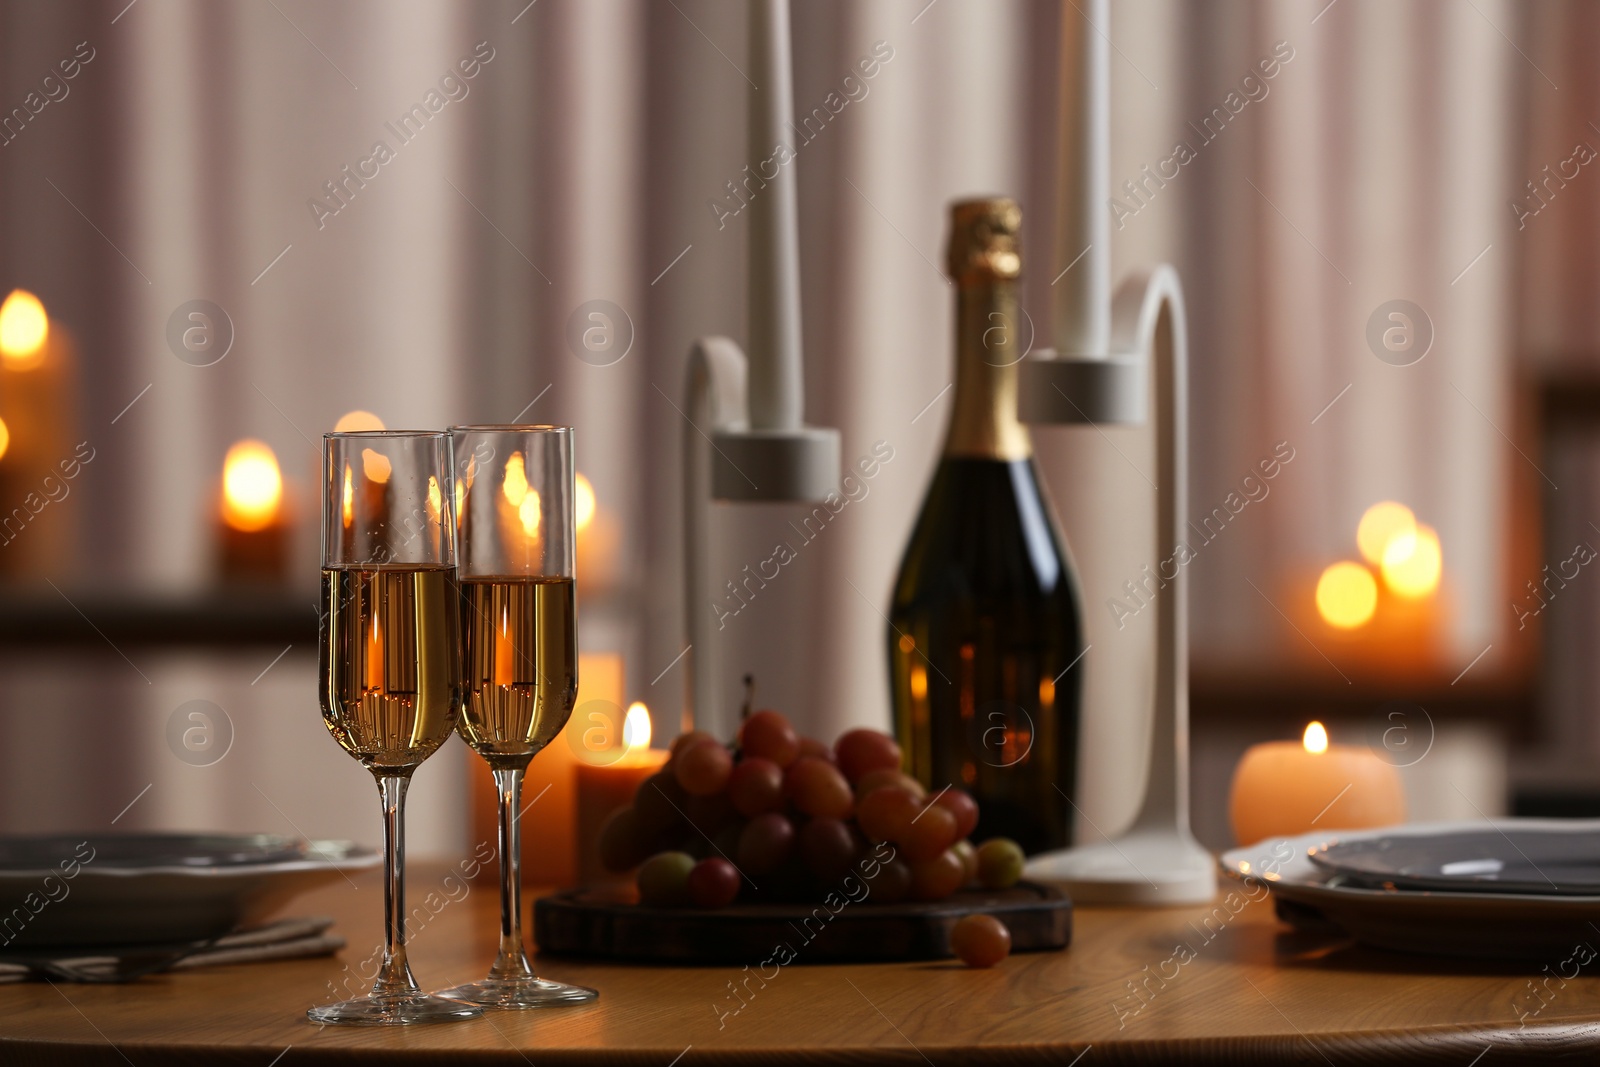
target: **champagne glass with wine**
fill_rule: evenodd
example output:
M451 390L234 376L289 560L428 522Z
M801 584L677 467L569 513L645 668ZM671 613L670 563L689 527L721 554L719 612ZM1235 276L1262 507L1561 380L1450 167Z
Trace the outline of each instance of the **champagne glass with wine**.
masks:
M499 952L487 979L447 990L445 995L476 1004L504 1008L530 1008L595 1000L596 990L540 978L533 973L521 935L520 799L524 774L532 758L559 734L571 714L577 687L573 430L565 426L463 426L451 428L460 498L458 580L460 584L465 688L460 734L490 766L498 793L501 911Z
M325 725L338 743L377 778L385 819L385 943L380 970L369 995L308 1010L312 1022L388 1025L443 1021L482 1014L477 1006L421 992L407 962L404 895L404 799L413 771L445 742L456 725L461 703L461 667L453 570L455 559L454 495L449 437L439 432L376 431L324 434L323 556L320 639L320 700Z

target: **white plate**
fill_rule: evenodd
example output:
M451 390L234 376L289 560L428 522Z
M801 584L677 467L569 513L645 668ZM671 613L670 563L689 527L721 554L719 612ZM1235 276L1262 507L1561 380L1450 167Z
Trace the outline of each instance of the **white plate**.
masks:
M1373 947L1413 953L1467 957L1543 959L1553 963L1567 958L1580 943L1600 944L1600 896L1549 895L1368 889L1340 884L1340 879L1310 862L1309 852L1339 841L1484 829L1600 829L1600 820L1501 819L1463 823L1422 823L1364 831L1333 831L1265 841L1224 853L1220 861L1224 874L1248 885L1267 885L1277 901L1279 916L1306 929L1332 926Z
M267 835L64 835L0 838L0 949L93 945L102 946L174 944L206 940L240 926L259 923L300 893L343 877L341 873L370 868L382 862L379 852L341 841L304 842Z

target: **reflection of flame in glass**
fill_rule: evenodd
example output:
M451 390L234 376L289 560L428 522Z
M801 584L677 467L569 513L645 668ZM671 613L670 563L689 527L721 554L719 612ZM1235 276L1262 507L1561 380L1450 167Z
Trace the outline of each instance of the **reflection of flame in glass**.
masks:
M1395 538L1413 534L1418 527L1413 512L1403 504L1391 501L1384 501L1373 505L1366 510L1358 524L1357 535L1358 546L1364 559L1374 565L1380 564L1388 547Z
M466 491L466 484L462 481L457 481L454 485L454 494L455 516L457 522L460 522L463 511L464 499Z
M347 529L352 525L354 516L354 498L353 475L350 467L347 463L344 469L344 475L342 495L342 518L343 524Z
M1325 727L1318 721L1311 721L1303 733L1303 746L1308 753L1324 753L1328 747L1329 741Z
M1316 586L1315 599L1318 612L1327 623L1341 629L1352 629L1362 626L1372 618L1377 606L1377 585L1370 571L1363 565L1348 561L1342 561L1331 565L1324 570Z
M10 440L10 433L9 428L3 420L0 420L0 458L3 458L9 448Z
M581 532L587 528L593 520L597 507L596 497L591 484L585 476L578 472L575 478L574 501L576 531Z
M623 743L627 752L639 751L649 747L652 734L651 722L647 706L642 702L634 702L629 707L625 715L622 732Z
M43 361L49 326L48 317L42 304L34 294L17 288L0 305L0 358L9 369L23 370L35 368Z
M257 531L270 526L276 518L282 501L283 487L279 466L271 448L259 440L248 439L235 443L228 451L224 460L222 509L224 520L233 528L243 531Z
M1442 571L1442 549L1436 531L1425 525L1419 525L1413 533L1400 535L1393 538L1385 549L1382 559L1382 574L1386 585L1399 596L1413 599L1423 597L1435 591L1439 585Z
M376 483L386 483L390 478L392 471L391 461L384 455L370 448L366 448L361 451L364 475L370 480Z
M437 522L442 518L443 496L435 476L430 475L428 481L427 504L432 521Z
M514 451L507 460L503 478L502 491L505 499L513 507L520 507L529 489L529 484L526 477L524 456L520 453Z
M518 514L523 528L528 537L533 538L538 536L541 517L541 504L538 492L530 489L523 498L518 510Z
M335 432L380 431L386 429L383 420L376 415L368 411L358 409L348 412L339 418L334 428Z

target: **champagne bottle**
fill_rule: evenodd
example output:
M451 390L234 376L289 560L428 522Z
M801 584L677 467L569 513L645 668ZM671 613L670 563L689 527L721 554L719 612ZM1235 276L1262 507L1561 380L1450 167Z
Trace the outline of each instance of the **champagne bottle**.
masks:
M1020 206L1009 198L963 201L952 206L948 266L957 288L955 398L945 447L903 558L895 586L888 633L895 728L911 773L933 792L951 785L971 791L982 809L974 839L1009 836L1031 853L1069 844L1078 755L1082 627L1077 579L1033 461L1029 432L1017 417L1018 369L1028 334L1018 304Z

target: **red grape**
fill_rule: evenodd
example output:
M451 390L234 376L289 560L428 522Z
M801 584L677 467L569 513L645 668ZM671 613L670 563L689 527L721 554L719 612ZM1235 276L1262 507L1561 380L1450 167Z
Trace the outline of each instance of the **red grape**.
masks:
M951 812L956 817L958 838L964 838L970 835L976 826L979 816L979 809L976 801L965 791L950 787L936 797L936 803Z
M642 903L654 906L680 906L688 901L687 881L691 870L696 864L692 856L680 851L669 851L650 856L639 869L637 883Z
M670 747L667 766L671 767L681 752L690 745L700 740L705 739L715 740L714 736L707 732L699 730L691 730L676 737Z
M968 839L957 840L951 849L962 860L965 872L963 885L970 884L976 880L978 872L977 850Z
M901 837L894 839L908 860L914 864L931 860L946 851L958 838L955 815L937 804L928 804L907 825Z
M893 904L902 902L910 895L912 884L912 869L903 859L895 858L881 865L875 877L871 878L869 899L876 903Z
M878 789L888 787L897 787L907 790L920 799L926 797L926 789L919 781L897 770L879 768L865 773L856 784L857 797L863 797Z
M800 736L799 741L799 756L814 756L832 762L834 761L834 751L822 741L806 736Z
M768 874L778 869L787 858L794 843L795 833L792 823L782 814L769 812L753 819L745 826L738 843L737 864L748 876L757 877Z
M680 752L674 766L675 777L686 792L696 796L708 796L723 790L727 784L733 765L731 755L726 747L713 739L703 738L686 745Z
M854 799L849 785L842 774L831 763L816 757L805 756L797 759L788 767L784 777L784 794L799 810L810 816L843 819L849 817L854 807Z
M1025 860L1024 852L1017 843L1007 838L993 838L980 845L977 850L979 880L984 887L990 889L1004 889L1014 885L1022 876Z
M901 749L894 739L878 731L867 729L855 729L846 732L839 737L834 746L838 765L852 783L858 782L866 773L876 770L900 770L902 757Z
M742 725L739 736L740 747L746 756L756 756L769 759L781 767L786 767L800 755L800 743L798 735L785 716L773 710L763 710L752 714Z
M746 755L732 770L727 789L735 809L743 816L752 817L771 811L781 810L784 802L783 794L784 772L777 764L768 759Z
M633 869L645 858L646 848L640 840L637 815L632 806L616 810L608 817L602 827L600 835L599 852L602 864L609 872L620 873Z
M724 826L736 818L737 814L727 793L719 792L708 796L691 796L686 803L684 810L688 822L700 835L711 837Z
M682 806L687 803L687 795L671 772L661 771L647 778L640 786L634 798L638 832L643 842L657 843L674 834L683 824Z
M930 901L943 900L959 889L965 875L964 864L953 851L947 850L930 859L912 862L912 894L917 900Z
M902 840L913 818L917 816L922 806L917 797L905 789L898 787L883 787L863 796L857 806L856 819L863 832L874 842Z
M689 898L695 906L705 908L718 908L731 904L739 892L741 880L737 869L728 861L718 856L714 856L699 861L690 871L687 877L687 891Z
M857 853L857 842L848 824L838 819L822 817L809 820L798 832L798 845L800 856L814 883L820 888L832 888L849 873Z
M1005 958L1010 952L1012 939L1008 928L994 916L974 914L965 916L956 923L951 932L951 947L957 957L969 966L976 968L988 968Z

